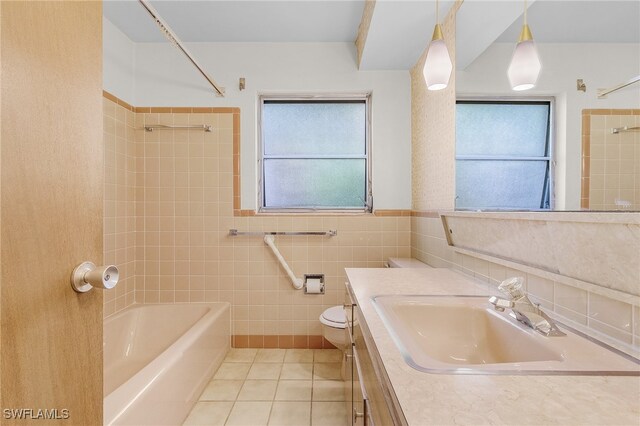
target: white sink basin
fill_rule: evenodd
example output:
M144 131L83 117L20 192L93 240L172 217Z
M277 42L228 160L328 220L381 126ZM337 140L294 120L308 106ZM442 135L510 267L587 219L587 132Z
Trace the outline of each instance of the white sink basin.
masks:
M568 336L556 337L547 337L519 323L506 313L496 312L488 302L488 297L462 296L378 296L373 298L374 305L408 364L419 370L432 372L489 374L494 373L519 374L593 374L640 375L640 363L580 336L561 326Z

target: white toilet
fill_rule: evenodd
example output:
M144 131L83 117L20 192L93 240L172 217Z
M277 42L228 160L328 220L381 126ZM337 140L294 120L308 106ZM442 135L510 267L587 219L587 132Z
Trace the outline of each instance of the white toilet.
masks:
M325 338L337 348L343 351L346 349L347 337L345 329L346 327L346 318L343 306L339 305L327 309L321 314L319 318L322 325L322 333L324 338Z
M346 327L346 318L343 306L338 305L327 309L321 314L319 318L322 325L322 336L339 349L344 351L348 340L345 329ZM389 267L394 268L427 268L431 267L416 259L406 258L390 258L388 262Z
M346 362L345 352L349 338L347 334L348 332L346 326L346 317L343 306L339 305L327 309L321 314L319 318L322 325L322 336L342 352L341 363L341 376L343 380L347 377L345 375L346 369L345 360Z
M322 336L337 348L344 352L350 339L347 335L346 326L346 317L343 306L339 305L327 309L320 315L319 319L322 325ZM407 258L390 258L387 264L392 268L429 268L431 267L415 259ZM342 374L344 379L345 367L345 358L343 355L342 360Z

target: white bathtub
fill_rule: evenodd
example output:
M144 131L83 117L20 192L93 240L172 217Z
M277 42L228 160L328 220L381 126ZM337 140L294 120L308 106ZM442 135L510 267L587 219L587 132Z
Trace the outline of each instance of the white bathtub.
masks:
M230 311L228 303L200 303L196 304L168 304L136 305L104 320L104 425L178 425L183 422L205 386L221 363L230 347Z

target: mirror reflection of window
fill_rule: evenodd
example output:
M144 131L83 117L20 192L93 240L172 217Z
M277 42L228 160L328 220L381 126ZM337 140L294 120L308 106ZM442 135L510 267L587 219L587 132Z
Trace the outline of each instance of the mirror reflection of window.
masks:
M552 163L550 133L552 106L551 100L533 101L498 100L458 100L456 109L456 209L507 209L548 210L552 207L551 180L551 167Z

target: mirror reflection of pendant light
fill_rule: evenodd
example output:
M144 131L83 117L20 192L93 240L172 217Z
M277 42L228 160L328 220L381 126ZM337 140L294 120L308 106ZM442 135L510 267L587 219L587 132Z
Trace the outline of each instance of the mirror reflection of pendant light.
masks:
M441 90L447 87L452 71L452 63L444 39L441 27L439 23L439 19L438 0L436 0L436 24L434 30L432 39L428 47L427 54L423 70L423 73L428 90Z
M538 55L536 46L531 32L527 22L527 2L524 0L524 23L508 69L508 76L512 90L517 91L527 90L535 87L541 68L541 64Z

